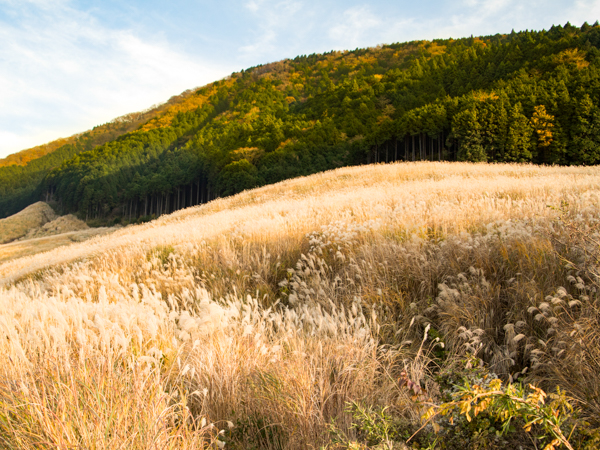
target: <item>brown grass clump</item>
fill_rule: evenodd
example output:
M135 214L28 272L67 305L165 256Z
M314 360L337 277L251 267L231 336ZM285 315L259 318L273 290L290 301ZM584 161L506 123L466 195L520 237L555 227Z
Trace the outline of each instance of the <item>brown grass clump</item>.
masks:
M69 213L68 215L62 216L44 224L37 228L30 229L25 236L22 237L21 240L30 239L56 235L71 232L89 229L86 223Z
M0 245L25 236L30 230L41 227L48 222L50 222L57 217L55 213L49 205L43 202L38 202L31 205L14 215L4 219L0 219Z
M280 183L181 211L148 224L116 230L112 235L0 264L0 334L2 369L0 388L0 438L6 447L99 448L220 447L244 449L397 448L424 425L420 418L431 405L447 401L463 378L479 386L496 376L504 380L538 384L551 393L558 385L567 392L589 431L565 432L574 442L590 441L598 412L598 247L596 237L600 199L600 169L434 163L418 163L349 168ZM516 430L502 434L491 415L477 420L429 423L412 440L442 448L511 448L516 442L524 448L543 448L548 442L537 425L525 432L515 417Z

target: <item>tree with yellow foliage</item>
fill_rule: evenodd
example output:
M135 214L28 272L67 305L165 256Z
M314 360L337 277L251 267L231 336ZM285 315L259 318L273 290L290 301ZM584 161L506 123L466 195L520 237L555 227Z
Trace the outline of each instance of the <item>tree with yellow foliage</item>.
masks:
M544 105L539 105L534 107L534 112L530 121L530 124L534 131L535 136L537 140L537 150L538 158L541 163L548 163L550 158L548 150L553 140L553 135L552 130L554 126L554 116L547 113L546 109Z

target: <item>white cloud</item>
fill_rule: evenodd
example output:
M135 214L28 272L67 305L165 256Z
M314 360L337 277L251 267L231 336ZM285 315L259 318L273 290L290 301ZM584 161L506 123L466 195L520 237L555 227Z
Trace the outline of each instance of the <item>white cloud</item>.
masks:
M573 21L575 25L580 25L587 21L590 24L594 23L595 21L600 19L600 0L580 0L575 2L575 6L573 9L569 19Z
M227 75L232 70L203 63L179 52L163 41L145 39L128 30L111 29L97 22L92 16L72 8L66 2L58 0L35 0L28 3L0 2L0 6L7 4L18 17L14 25L0 22L0 82L3 88L0 92L0 157L27 147L43 143L49 140L83 131L125 113L144 109L186 89L205 84Z
M244 6L252 12L255 13L260 9L261 5L264 2L261 0L249 0Z
M251 43L241 46L239 50L245 59L251 61L274 52L280 43L278 40L282 34L289 34L292 28L299 24L297 15L304 9L302 16L305 17L306 9L302 3L292 0L251 0L244 5L254 16L257 20L256 29Z
M337 46L341 45L347 49L357 47L364 44L365 38L371 34L375 30L379 28L383 25L383 21L369 10L367 6L359 6L348 9L342 14L339 22L330 29L329 36Z

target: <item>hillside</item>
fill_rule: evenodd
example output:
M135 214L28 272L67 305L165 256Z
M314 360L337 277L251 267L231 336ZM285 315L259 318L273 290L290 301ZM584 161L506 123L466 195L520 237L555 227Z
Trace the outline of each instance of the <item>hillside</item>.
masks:
M600 190L600 168L434 162L417 162L350 167L285 181L169 214L146 224L126 227L105 236L0 264L0 345L0 439L7 448L99 447L104 448L358 449L377 448L542 448L554 441L555 448L594 448L599 431L600 343L598 225Z
M310 55L250 68L197 90L191 91L133 130L93 148L67 145L24 166L0 167L0 216L7 216L40 199L54 198L62 213L75 213L82 219L104 223L117 219L127 222L145 221L166 213L259 186L338 167L374 162L429 160L515 162L568 165L590 165L600 162L600 52L600 28L597 24L578 27L568 24L547 30L518 32L502 35L390 44L366 49ZM54 160L40 164L44 158L52 156Z
M182 108L187 108L187 101L192 93L190 89L178 95L172 96L167 102L153 106L144 111L131 113L118 117L105 124L96 126L91 130L66 138L60 138L54 141L17 152L4 158L0 159L0 167L15 165L24 166L33 161L68 145L76 145L79 140L86 142L81 146L88 150L113 140L126 133L130 132L155 119L159 114L163 117L171 116Z
M47 223L46 226L32 230L24 237L6 244L0 244L0 263L4 263L16 259L35 255L53 250L60 247L68 246L74 243L88 240L98 236L112 233L120 227L99 227L95 228L83 227L79 224L69 220L67 224L63 218L69 216L64 216L52 222Z
M20 238L24 236L31 230L39 228L52 221L57 217L53 209L47 204L43 202L37 202L14 215L4 219L0 219L0 245Z
M179 95L171 97L168 101L160 105L155 105L145 111L127 114L102 125L98 125L91 130L67 138L63 138L38 146L18 152L0 160L0 217L5 217L19 211L28 205L41 199L47 200L48 196L43 184L44 179L50 171L80 153L91 150L137 129L160 114L167 116L172 113L172 109L178 110L178 104L185 103L190 96L192 91L186 91Z
M14 215L4 219L0 219L0 263L23 257L45 252L60 247L87 240L97 236L111 233L119 227L109 227L89 228L86 223L71 215L67 215L58 217L52 208L44 202L37 202Z

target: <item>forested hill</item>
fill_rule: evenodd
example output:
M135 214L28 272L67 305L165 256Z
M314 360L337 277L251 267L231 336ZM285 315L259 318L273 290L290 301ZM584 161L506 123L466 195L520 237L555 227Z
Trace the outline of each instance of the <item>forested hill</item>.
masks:
M249 69L195 91L129 133L91 149L69 144L22 167L14 166L0 168L0 216L6 216L43 197L56 201L63 212L75 212L86 219L120 217L125 220L154 216L261 185L346 165L399 160L436 159L498 162L502 161L533 162L543 164L595 164L600 162L600 29L598 23L576 27L568 24L537 32L530 31L474 38L408 42L343 52L309 55ZM48 163L38 163L48 157L55 158Z

